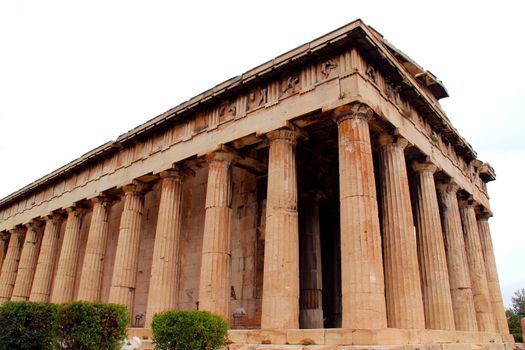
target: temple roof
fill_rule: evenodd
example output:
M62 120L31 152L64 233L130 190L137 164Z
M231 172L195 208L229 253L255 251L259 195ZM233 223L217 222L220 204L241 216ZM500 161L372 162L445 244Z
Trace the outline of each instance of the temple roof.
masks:
M443 83L386 40L374 29L359 19L270 60L240 75L227 80L204 92L176 106L121 135L114 141L109 141L45 176L0 200L0 208L7 205L53 181L60 179L96 161L112 154L122 147L135 142L177 120L190 116L198 109L276 76L287 70L294 69L308 62L350 46L357 46L365 59L375 65L388 80L398 86L400 95L405 99L441 134L468 163L476 158L476 153L472 148L453 126L439 105L438 99L449 96Z

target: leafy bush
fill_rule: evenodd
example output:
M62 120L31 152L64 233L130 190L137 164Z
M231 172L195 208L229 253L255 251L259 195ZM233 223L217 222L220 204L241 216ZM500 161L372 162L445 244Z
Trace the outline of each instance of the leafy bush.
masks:
M228 326L222 317L203 311L169 311L157 314L153 318L152 324L153 340L158 350L213 350L218 349L226 345L227 339L227 332Z
M88 350L107 350L120 349L121 345L127 334L128 318L128 313L125 306L112 304L80 302L73 302L60 306L59 311L58 341L61 349Z
M56 329L57 309L56 305L45 303L36 303L21 301L23 302L6 302L0 305L0 350L9 349L31 349L40 350L54 349L56 334Z

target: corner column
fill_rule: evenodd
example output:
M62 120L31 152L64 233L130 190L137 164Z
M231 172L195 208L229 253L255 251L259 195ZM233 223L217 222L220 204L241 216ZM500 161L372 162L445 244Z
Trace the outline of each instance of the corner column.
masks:
M53 303L65 303L73 300L74 288L78 262L81 240L80 234L82 218L85 209L77 207L71 207L66 209L68 214L60 255L56 269L55 278L50 300Z
M204 310L220 315L227 321L229 320L229 308L231 281L230 225L231 207L231 165L235 155L225 152L214 152L207 155L209 167L207 185L205 207L205 216L200 274L199 297L199 310Z
M452 182L446 183L438 184L437 188L442 205L443 228L445 236L446 251L452 303L454 314L456 329L462 331L477 331L478 329L475 310L467 259L466 254L464 236L462 227L458 202L457 197L458 185Z
M391 328L425 329L425 322L416 241L404 150L408 144L407 140L399 137L395 139L388 135L381 135L379 147L382 200L383 234L383 248L385 263L386 297L388 325Z
M297 186L295 148L298 136L296 131L287 129L277 129L266 134L270 142L268 168L268 175L264 264L263 293L261 323L261 328L266 329L276 328L285 329L299 328L299 244L297 198Z
M342 328L387 328L387 317L384 290L384 277L377 198L369 128L368 124L373 115L373 110L365 104L356 103L338 108L334 113L338 128L339 174L340 190L341 267L342 299Z
M141 225L144 207L144 193L146 189L145 184L139 181L135 180L130 184L123 186L124 196L124 207L122 212L119 231L112 278L108 302L123 305L128 308L130 320L133 318L133 311L135 291L136 287L138 259L140 247Z
M24 244L24 240L25 230L19 227L18 227L9 231L10 237L7 252L2 267L0 275L0 302L7 301L11 298L16 278L21 251Z
M412 167L415 173L415 216L423 298L426 329L455 330L455 324L450 291L450 286L446 258L445 249L434 177L437 167L431 163L414 163Z
M40 222L32 222L26 225L27 231L26 230L25 240L18 267L18 270L11 300L14 301L25 301L29 299L37 262L41 242L41 238L39 232L38 233Z
M475 204L468 201L461 201L460 205L460 209L466 247L466 252L472 286L473 295L478 327L478 330L484 332L492 332L496 331L496 325L492 313L485 267L484 264L482 249L477 224L475 212Z
M503 334L509 334L509 329L506 317L505 310L502 298L494 253L488 220L491 215L484 213L478 217L478 228L485 266L490 299L491 302L493 315L495 319L498 331Z
M109 222L109 214L114 198L103 195L92 199L93 205L93 212L90 225L83 264L81 272L77 299L87 301L99 301L101 296L102 282L105 256L108 236Z
M320 194L315 192L308 192L301 201L302 223L302 234L300 240L300 262L301 266L300 270L301 278L300 285L301 289L300 300L301 304L300 317L300 324L301 328L309 329L324 328L324 322L322 302L322 268L319 217L319 198Z
M53 214L45 217L45 222L46 221L39 255L32 287L29 299L30 301L39 302L48 302L50 298L56 259L59 250L60 230L63 217L57 214Z
M181 220L182 194L182 189L183 177L176 169L160 172L161 182L161 188L159 209L156 230L148 297L145 326L149 327L155 313L176 309L178 287L177 283L177 279L179 268L179 243Z

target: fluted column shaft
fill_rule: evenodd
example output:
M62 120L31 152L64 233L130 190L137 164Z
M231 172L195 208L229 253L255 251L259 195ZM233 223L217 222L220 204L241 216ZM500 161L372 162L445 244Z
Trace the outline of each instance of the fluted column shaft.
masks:
M295 150L297 136L296 132L286 129L278 129L267 134L270 141L268 168L268 176L264 265L263 290L261 328L275 328L288 329L299 328L299 255L297 197L297 184Z
M93 199L93 212L90 224L83 264L81 272L77 299L87 301L99 301L101 297L101 293L104 264L108 236L109 224L109 215L113 199L106 196L100 196Z
M466 202L462 202L460 208L462 222L465 240L467 258L472 287L478 327L479 331L490 332L496 331L496 325L492 313L485 267L484 264L482 249L477 224L474 205Z
M41 241L41 236L38 231L38 223L33 223L26 225L27 228L24 245L22 250L15 283L11 299L13 301L25 301L29 299L30 294L39 253Z
M7 251L0 274L0 302L10 300L16 279L19 261L24 241L25 230L21 228L16 228L10 231L10 237Z
M384 275L381 248L381 240L376 189L369 129L368 123L373 114L372 108L360 103L338 109L334 113L338 126L338 140L340 196L341 262L342 306L342 328L386 328L387 324L384 288Z
M447 266L445 249L434 177L437 167L430 163L414 163L413 167L415 178L415 211L415 217L422 289L426 329L455 330L455 325L450 290L449 276Z
M146 316L146 326L149 326L155 313L176 309L178 287L179 255L179 243L181 220L182 194L182 183L183 179L179 171L171 170L160 173L161 179L161 190L152 264Z
M300 324L301 328L324 328L324 322L322 302L322 288L323 290L320 232L319 213L319 194L315 193L308 193L302 200L302 204L301 208L302 214L302 233L300 241L301 250L300 259L301 266L300 271L301 280L300 281L301 292L300 299L301 303L300 318Z
M199 310L206 310L222 316L227 322L229 318L229 306L231 282L230 224L231 208L231 165L233 157L230 153L216 152L208 155L208 162L209 166L205 207L205 216L200 275L199 300Z
M67 208L68 215L59 259L57 264L53 286L50 301L53 303L65 303L73 300L74 294L74 288L81 242L81 238L80 234L82 218L84 210L76 207Z
M0 233L0 271L7 251L8 244L9 238L8 239L9 235L6 233Z
M32 287L29 299L30 301L39 302L48 302L50 297L56 260L59 249L61 223L64 219L58 215L50 215L47 216L39 255Z
M408 144L406 140L401 138L394 140L390 137L383 135L380 141L380 165L382 200L383 230L383 248L385 263L386 298L388 321L388 326L392 328L410 328L421 329L425 328L425 324L417 249L411 205L404 149Z
M488 220L488 216L483 215L477 220L478 228L485 266L490 299L493 313L498 331L503 334L509 334L509 329L506 317L505 310L502 298L493 247Z
M133 308L137 276L136 278L140 247L141 225L144 207L144 185L137 180L132 183L123 187L124 193L124 207L122 212L114 264L113 273L109 296L109 302L124 305L128 308L130 318L133 318Z
M442 184L437 185L443 210L443 228L445 236L447 260L452 302L456 329L463 331L477 331L478 329L470 278L465 248L464 238L457 197L458 186L454 183Z

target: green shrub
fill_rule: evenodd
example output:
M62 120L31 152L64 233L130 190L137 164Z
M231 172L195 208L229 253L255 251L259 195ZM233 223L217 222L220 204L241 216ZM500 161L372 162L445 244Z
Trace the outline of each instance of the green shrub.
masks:
M39 350L54 349L56 335L57 305L46 303L36 303L21 301L23 302L6 302L0 305L0 350L9 349L30 349Z
M158 350L213 350L218 349L226 345L227 339L227 332L228 326L222 317L203 311L169 311L154 315L152 325L153 340L156 345Z
M121 345L127 334L128 318L128 313L125 306L112 304L80 302L72 302L60 306L58 318L58 340L61 349L88 350L107 350L120 349Z

